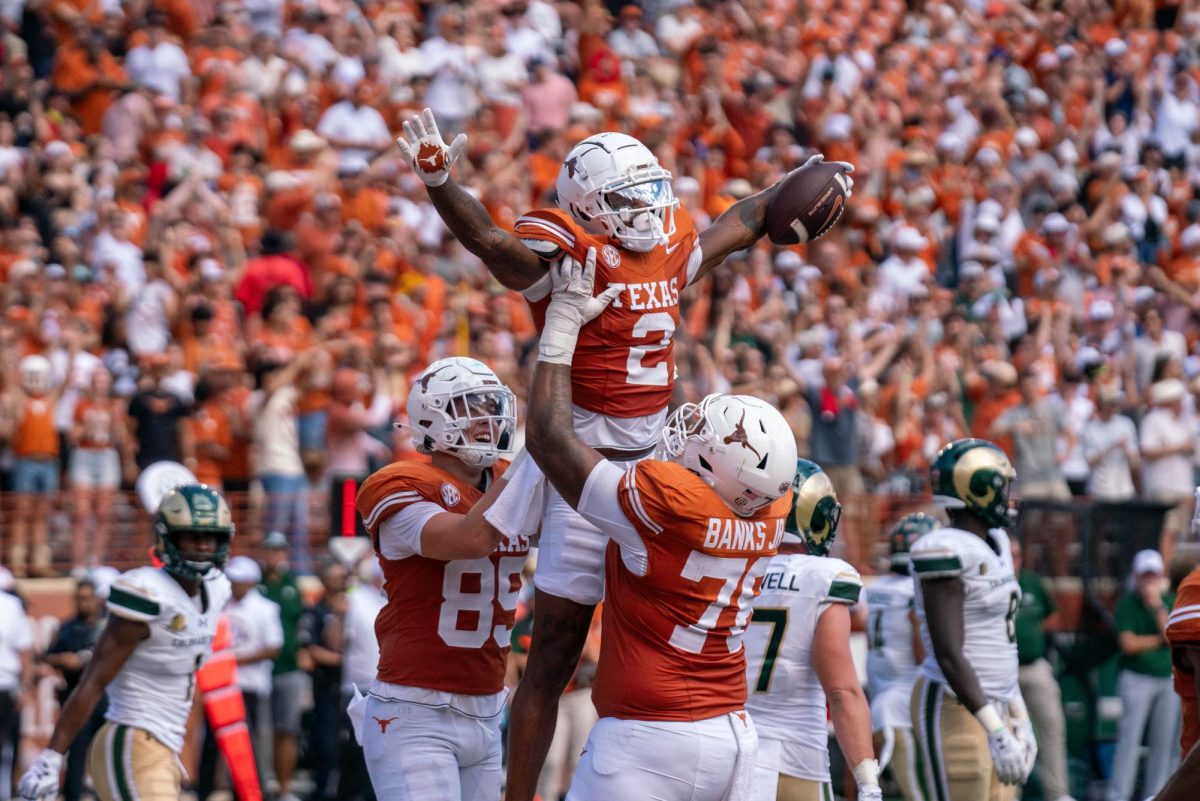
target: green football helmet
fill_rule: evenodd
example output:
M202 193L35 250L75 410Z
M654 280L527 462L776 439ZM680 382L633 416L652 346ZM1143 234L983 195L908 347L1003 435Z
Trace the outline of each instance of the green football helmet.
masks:
M938 452L931 466L931 483L934 500L947 509L965 508L990 527L1006 528L1012 524L1008 494L1016 473L1007 455L995 444L982 439L966 438L949 443Z
M910 558L909 553L911 546L920 536L939 527L939 521L935 518L922 512L908 514L901 518L894 524L889 533L890 566L892 571L904 574L908 574Z
M217 491L203 484L188 484L176 487L168 492L160 502L154 518L156 541L155 551L166 571L180 578L191 581L202 580L224 566L228 558L234 533L234 526L228 505ZM187 532L213 533L216 537L217 547L212 555L201 558L180 549L176 536Z
M802 458L798 460L792 484L794 494L792 512L786 520L785 531L803 539L811 556L826 556L837 535L842 509L828 476L817 463Z

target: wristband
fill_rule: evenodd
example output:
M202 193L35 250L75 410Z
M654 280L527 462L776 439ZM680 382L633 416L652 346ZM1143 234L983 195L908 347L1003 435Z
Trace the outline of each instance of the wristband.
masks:
M571 365L572 363L580 327L577 321L572 319L570 313L555 304L551 303L547 310L539 345L539 361L554 364Z
M989 735L1005 728L1000 716L990 703L985 703L974 715Z
M869 758L862 761L852 769L852 773L858 786L871 785L878 785L880 769L877 760L873 758Z

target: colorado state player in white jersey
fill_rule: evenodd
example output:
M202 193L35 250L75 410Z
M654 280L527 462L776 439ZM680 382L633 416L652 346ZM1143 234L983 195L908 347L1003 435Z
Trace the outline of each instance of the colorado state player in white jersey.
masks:
M220 570L227 560L234 529L228 505L216 491L204 485L183 485L166 493L155 514L156 553L163 567L145 566L126 572L113 582L107 602L110 617L78 685L66 702L47 746L20 781L20 794L25 799L55 798L63 756L107 689L109 702L104 726L98 731L89 750L89 770L100 801L123 801L134 797L146 801L178 801L181 781L179 762L195 691L195 673L210 652L219 616L231 595L231 586Z
M1016 784L1026 781L1036 758L1036 743L1019 687L1015 623L1021 592L1014 574L1006 528L1011 521L1007 492L1016 474L1007 456L996 445L980 439L960 439L941 449L930 468L934 500L947 509L951 526L926 533L912 545L910 560L916 586L915 601L926 655L911 698L912 723L929 801L1004 801L1013 797Z
M505 287L525 293L540 331L551 298L546 266L568 255L582 263L591 247L598 253L594 290L619 289L610 306L579 334L572 370L574 428L585 442L611 461L627 465L650 454L663 426L674 383L673 335L680 322L679 293L733 254L764 237L766 209L775 187L739 201L699 233L673 194L671 175L644 144L625 134L605 131L582 140L566 155L556 183L557 208L536 209L520 217L512 234L497 226L481 203L451 178L451 167L467 147L464 134L445 144L429 109L403 123L404 134L396 141L417 175L426 183L430 199L450 231ZM508 475L508 492L490 509L486 518L509 537L533 534L541 521L531 651L514 703L509 735L513 743L506 793L509 801L531 801L554 730L559 697L577 666L595 606L603 596L605 536L573 511L554 488L545 483L532 461L518 457ZM849 174L853 165L838 163Z
M845 561L825 556L837 533L841 508L827 475L813 462L799 458L793 483L794 501L785 531L804 540L807 554L787 538L767 568L751 622L744 637L749 695L747 705L760 739L752 801L832 801L826 720L827 700L836 736L858 783L858 801L882 800L870 728L870 713L850 654L850 606L857 602L862 586L858 572Z
M890 573L875 580L865 592L868 615L868 641L867 670L873 729L881 743L879 759L881 770L889 765L906 801L925 801L920 786L912 740L910 705L912 691L924 654L914 608L914 587L910 572L910 548L914 541L940 525L936 519L923 513L914 513L902 517L889 532Z

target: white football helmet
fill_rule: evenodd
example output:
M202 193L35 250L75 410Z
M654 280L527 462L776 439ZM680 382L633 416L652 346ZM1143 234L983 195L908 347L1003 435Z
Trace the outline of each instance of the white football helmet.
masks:
M20 386L24 392L31 394L41 394L48 393L52 388L52 367L50 362L46 357L34 354L22 358L18 366Z
M685 404L676 409L668 419L661 436L658 457L678 462L701 477L737 515L750 516L784 495L790 487L796 470L797 452L794 434L782 414L770 404L753 396L712 394L697 404Z
M448 357L430 364L414 381L407 402L408 426L417 433L414 443L418 451L425 454L440 451L454 455L469 466L485 468L492 466L502 452L510 450L516 425L515 396L484 363L472 358Z
M674 211L678 204L672 189L670 172L662 168L654 154L638 140L623 133L604 132L589 137L578 143L565 158L556 183L558 205L590 233L606 235L617 239L630 251L647 252L660 245L666 245L675 231Z

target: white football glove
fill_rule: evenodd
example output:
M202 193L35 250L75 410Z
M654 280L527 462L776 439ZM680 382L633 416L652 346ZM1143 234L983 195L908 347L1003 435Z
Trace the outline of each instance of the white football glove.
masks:
M1032 724L1028 718L1020 718L1014 717L1011 722L1012 730L1015 738L1023 750L1024 762L1024 773L1021 780L1023 784L1028 779L1034 768L1038 752L1038 748Z
M550 267L551 300L547 309L539 346L539 361L557 364L571 364L579 331L585 324L599 315L624 288L624 284L612 284L598 296L593 296L596 260L596 248L590 248L583 264L568 255Z
M852 769L857 786L857 801L883 801L882 791L879 782L880 764L874 759L867 758Z
M1024 747L1007 727L1002 727L988 734L988 745L993 764L1000 781L1004 784L1017 784L1022 782L1026 775L1026 757Z
M855 167L852 163L840 161L826 162L844 169L841 178L845 188L847 200L852 194L852 190L854 183L853 179L850 174L854 171ZM825 163L823 153L816 153L809 158L798 170L819 163Z
M448 178L452 166L466 148L467 138L465 134L459 134L450 145L446 145L439 131L432 111L427 108L420 114L403 123L403 136L396 138L397 145L416 173L427 186L435 187L444 184Z
M46 748L39 755L20 780L18 789L21 798L27 801L35 801L48 797L52 799L57 796L60 785L60 776L64 755L50 749Z
M883 801L883 795L880 785L876 784L872 785L862 785L858 786L857 795L857 801Z

